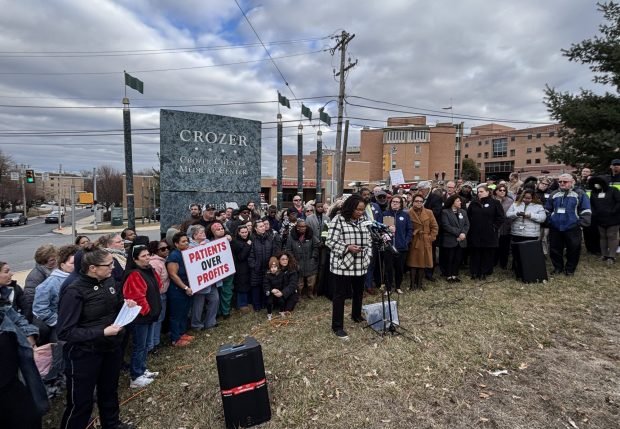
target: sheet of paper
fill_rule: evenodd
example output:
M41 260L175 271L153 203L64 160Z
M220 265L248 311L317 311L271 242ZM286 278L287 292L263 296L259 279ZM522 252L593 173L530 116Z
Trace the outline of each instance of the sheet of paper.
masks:
M114 325L125 326L132 322L138 315L142 307L137 305L131 308L127 306L127 303L124 303L121 309L114 322Z

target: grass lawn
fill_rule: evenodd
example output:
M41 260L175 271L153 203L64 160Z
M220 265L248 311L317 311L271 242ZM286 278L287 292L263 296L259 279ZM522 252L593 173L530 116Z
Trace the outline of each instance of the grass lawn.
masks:
M407 292L399 297L398 316L408 335L381 337L346 318L344 323L351 340L343 342L330 332L331 302L324 298L302 301L290 318L267 321L265 312L243 315L237 312L210 332L200 332L190 347L178 349L164 348L159 355L149 358L149 369L160 372L158 379L144 390L129 390L129 376L120 377L121 417L141 428L224 428L224 422L215 357L220 344L240 342L244 336L253 335L262 345L273 419L260 427L271 428L606 428L620 427L620 264L609 268L594 256L583 256L575 277L556 276L544 284L524 284L514 281L509 272L497 272L485 282L466 280L459 284L426 283L426 292ZM58 427L65 397L54 400L52 413L44 419L44 427ZM364 298L364 303L380 301L380 296ZM345 314L350 314L349 301Z

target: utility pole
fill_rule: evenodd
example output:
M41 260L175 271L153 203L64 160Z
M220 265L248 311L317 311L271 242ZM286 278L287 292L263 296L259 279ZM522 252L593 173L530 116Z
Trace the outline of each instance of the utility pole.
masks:
M317 166L316 167L317 172L316 177L316 191L315 202L323 202L322 187L322 131L319 129L317 133L317 149L316 162Z
M22 189L23 211L24 215L26 218L28 217L27 212L26 191L26 174L25 169L23 163L21 166L21 175Z
M282 116L280 112L277 115L277 179L276 177L277 184L277 208L279 211L282 207L283 190L282 187L282 158L283 146L282 138L283 140L282 129Z
M342 193L344 186L345 177L346 161L348 141L349 120L345 120L345 127L343 143L341 160L340 171L340 176L339 180L342 185L341 188L342 188L340 193Z
M353 64L349 58L349 63L345 68L346 51L347 45L355 36L355 34L350 34L343 30L340 36L337 37L338 42L335 47L330 49L332 56L336 50L340 50L341 55L340 62L340 71L334 75L339 77L338 118L336 140L335 165L335 176L337 181L336 195L341 195L343 191L343 182L340 177L345 175L340 172L344 170L344 163L346 157L342 153L342 127L345 91L345 73L357 64L357 59Z
M93 189L94 199L93 208L95 216L94 217L94 230L98 230L97 219L98 208L97 205L97 181L96 168L93 168Z

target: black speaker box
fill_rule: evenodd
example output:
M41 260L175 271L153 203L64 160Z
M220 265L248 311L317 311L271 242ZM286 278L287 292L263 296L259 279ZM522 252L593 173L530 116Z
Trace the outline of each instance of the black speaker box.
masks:
M246 337L243 343L238 345L224 344L219 348L216 359L225 418L227 428L250 427L270 420L271 413L261 345L252 337Z
M513 260L514 268L516 275L522 282L527 283L541 282L548 279L546 267L546 262L542 247L541 240L532 240L516 243L512 243Z

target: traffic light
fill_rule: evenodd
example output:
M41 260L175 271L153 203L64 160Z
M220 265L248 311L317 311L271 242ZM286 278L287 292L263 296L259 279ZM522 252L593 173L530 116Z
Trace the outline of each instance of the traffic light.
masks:
M27 169L26 172L26 183L32 184L35 183L35 177L34 170L30 169Z
M389 172L391 169L390 160L390 156L386 153L384 153L383 156L383 170Z

